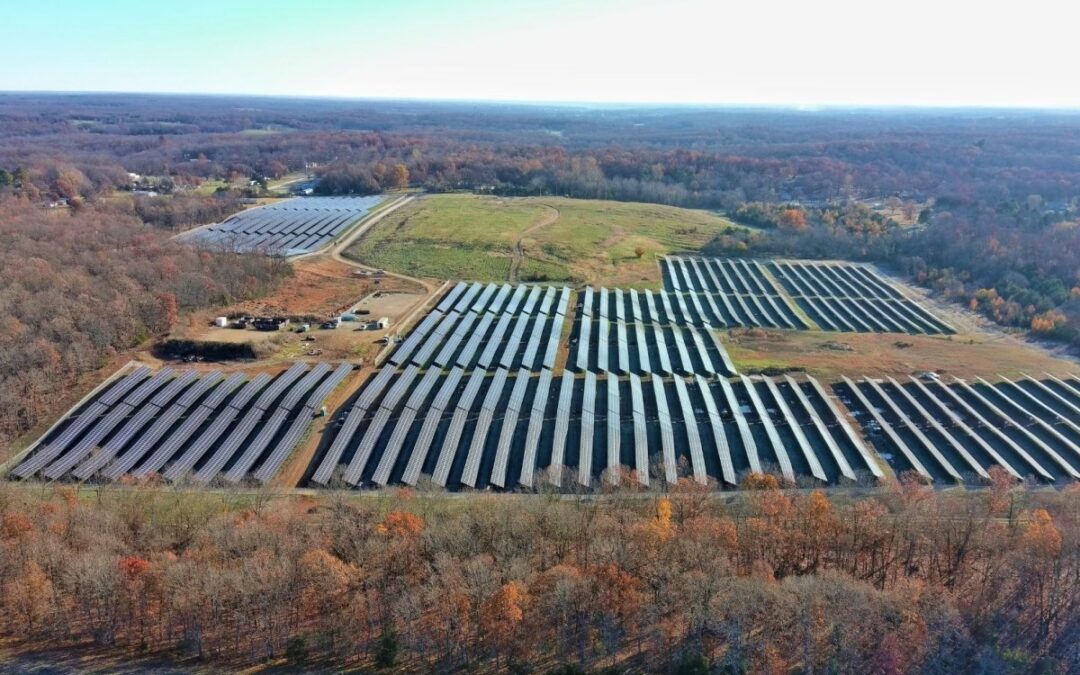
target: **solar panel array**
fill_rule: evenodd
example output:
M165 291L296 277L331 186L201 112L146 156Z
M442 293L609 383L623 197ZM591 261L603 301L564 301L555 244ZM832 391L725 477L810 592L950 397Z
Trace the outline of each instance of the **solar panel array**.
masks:
M571 291L567 288L522 285L469 283L461 282L451 288L436 307L427 314L390 356L388 362L395 366L414 365L419 368L459 366L464 369L525 369L531 371L554 367Z
M699 325L686 321L685 304L679 302L680 295L666 292L609 290L587 287L578 297L576 329L571 336L570 365L580 371L646 375L650 373L716 376L729 376L735 373L734 367L707 319Z
M846 263L795 261L773 261L770 265L771 271L804 311L824 330L856 332L889 332L919 334L950 334L956 332L951 326L906 296L898 289L866 266Z
M311 482L324 485L332 483L385 485L396 481L415 485L426 473L435 484L446 485L453 469L455 484L470 485L493 464L495 483L515 483L518 475L532 480L528 466L509 474L510 448L521 444L532 427L530 445L534 457L543 427L543 409L537 410L536 391L548 391L570 305L570 289L550 286L470 283L456 283L398 346L378 373L361 389L342 420L341 427L311 475Z
M190 476L203 484L217 479L222 469L227 469L222 479L233 483L251 479L264 483L272 480L310 427L325 398L352 372L354 366L298 363L277 377L261 374L249 379L238 372L228 377L218 371L203 373L162 368L155 373L143 366L118 379L91 401L70 413L10 472L13 477L26 479L115 481L127 475L142 477L158 473L171 482Z
M374 207L383 199L379 196L364 197L306 197L283 200L237 213L218 223L199 229L186 236L187 240L207 248L224 248L231 251L247 253L259 252L269 254L291 256L312 252L326 245Z
M543 483L570 489L626 480L644 485L687 480L735 485L749 471L773 471L794 483L832 484L872 479L883 475L875 459L827 391L813 380L708 377L698 374L691 377L587 370L581 375L568 368L557 378L551 369L506 368L499 364L467 370L460 365L421 367L407 356L380 369L360 391L344 417L342 428L313 473L313 482L322 485L417 485L429 477L432 484L453 489L533 489ZM461 310L472 311L466 304L485 295L512 304L518 291L472 291L467 285L440 303L443 318ZM625 320L634 318L632 294L623 293ZM595 290L580 297L616 299L620 294ZM542 307L546 289L537 294L534 309ZM425 323L431 335L441 319ZM520 297L522 312L533 291Z
M730 327L763 327L805 329L808 325L794 310L789 300L769 276L760 262L753 260L666 256L660 260L665 292L674 298L674 309L683 323L702 326L707 324L717 328Z
M995 385L979 377L973 384L955 378L950 384L935 378L879 379L864 378L857 383L846 377L834 388L859 422L877 451L897 472L913 472L932 483L975 483L988 480L991 467L998 466L1017 479L1031 479L1046 482L1064 482L1080 479L1080 380L1047 375L1042 380L1026 376L1018 380L1001 377Z

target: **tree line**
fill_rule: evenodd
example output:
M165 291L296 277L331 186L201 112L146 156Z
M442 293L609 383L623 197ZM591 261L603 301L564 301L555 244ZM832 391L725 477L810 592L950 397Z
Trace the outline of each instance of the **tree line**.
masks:
M1080 557L1077 520L1080 492L1016 489L1004 478L974 493L935 492L916 481L891 482L875 494L854 498L778 491L762 481L729 503L687 485L654 497L612 495L590 501L477 496L465 502L403 493L367 499L338 495L284 498L255 495L199 494L132 488L81 494L64 487L42 492L0 488L0 635L13 646L66 649L89 646L107 656L160 655L183 662L235 667L269 662L308 668L450 672L941 673L1071 672L1080 662Z
M168 240L166 233L143 223L130 202L100 202L78 209L44 209L24 198L0 199L0 315L0 419L0 448L53 414L69 390L117 354L170 331L181 312L258 297L273 288L291 273L289 266L277 259L200 251Z

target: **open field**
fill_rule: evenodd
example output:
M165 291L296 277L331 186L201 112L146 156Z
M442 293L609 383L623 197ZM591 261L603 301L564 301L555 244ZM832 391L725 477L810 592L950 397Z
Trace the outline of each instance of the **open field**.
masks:
M502 282L510 278L517 254L521 257L518 277L522 281L578 281L658 288L660 278L654 255L697 248L733 224L710 213L648 204L549 198L505 198L457 194L425 196L406 206L368 232L346 253L350 257L371 265L418 276ZM639 259L635 251L640 247L643 254Z
M915 372L930 371L962 377L999 373L1012 376L1024 372L1080 372L1074 361L1056 357L1007 335L977 334L951 336L895 335L754 329L735 329L721 334L721 339L739 372L759 372L767 370L796 370L826 377L848 374L887 375L900 376Z

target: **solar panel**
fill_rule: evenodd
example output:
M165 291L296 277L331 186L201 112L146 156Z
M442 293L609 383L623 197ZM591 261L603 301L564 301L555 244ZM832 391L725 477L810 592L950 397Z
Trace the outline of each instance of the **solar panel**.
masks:
M264 410L267 410L281 394L306 372L307 366L302 362L297 362L284 373L280 375L273 382L259 397L254 403L254 407Z
M402 482L408 485L415 485L419 479L422 468L434 439L438 427L442 419L444 411L450 406L451 400L465 372L460 368L455 367L449 372L432 401L417 440L411 451L408 462L402 476Z
M681 284L676 270L671 258L669 256L665 256L662 260L667 272L667 281L672 290L681 290Z
M731 411L736 424L743 447L747 455L751 471L755 473L762 473L762 467L756 445L748 423L740 405L729 382L720 378L719 382L727 407Z
M623 292L621 289L615 289L614 293L615 307L616 312L615 316L618 321L625 321L625 308Z
M736 486L737 480L730 449L723 426L723 422L708 383L701 375L696 375L695 379L701 396L704 402L720 463L723 481Z
M372 422L362 437L352 459L343 474L343 480L347 483L353 485L358 483L368 460L390 415L397 407L401 399L415 380L419 371L415 366L410 365L401 374L390 388L373 417Z
M638 480L642 485L649 486L649 461L644 399L642 390L640 377L632 373L629 375L631 391L632 415L634 431L635 455L635 468Z
M164 465L194 433L210 415L214 413L230 392L234 391L245 379L242 373L234 373L217 387L195 410L191 412L181 425L161 443L150 457L131 473L141 477L160 470ZM216 383L224 375L217 371L202 376L197 384L186 392L144 436L149 442L148 447L153 446L157 441L187 409L194 404L198 397ZM140 458L136 457L129 460L126 454L106 470L106 476L114 480L130 470Z
M630 369L629 364L629 351L626 325L623 321L619 320L616 325L617 344L618 354L618 370L623 373L628 373Z
M225 480L235 483L243 478L266 449L281 427L305 395L323 378L330 369L326 363L318 363L309 372L286 391L282 399L267 421L263 423L258 433L240 456L223 476ZM204 466L196 476L197 480L208 481L224 466L224 462L215 470L211 470L210 466Z
M687 305L685 301L686 296L682 293L677 293L675 296L679 311L682 318L682 323L686 325L690 325L701 322L701 319L695 316Z
M917 414L935 430L968 465L976 474L985 479L990 477L985 470L971 455L964 446L925 409L919 401L906 390L892 377L886 378L899 393L902 398L915 410Z
M521 343L524 332L530 321L527 315L522 314L516 317L515 324L507 343L502 352L499 363L504 368L512 368L516 359Z
M794 471L785 448L781 440L777 429L768 411L764 405L753 384L744 374L740 377L751 403L752 407L765 431L783 475L785 479L791 482L795 481Z
M930 474L907 445L899 436L891 425L871 403L850 378L842 376L843 380L864 409L868 412L880 428L889 438L893 444L905 457L911 466L921 475L928 480L933 480Z
M195 371L186 371L164 387L147 403L135 409L135 413L96 453L92 453L72 471L72 475L80 479L86 479L111 460L154 418L159 417L147 432L141 434L137 440L125 454L123 460L132 464L142 457L179 416L179 412L171 415L159 415L164 408L197 378ZM208 387L204 386L201 390L205 391Z
M837 464L843 476L853 481L857 479L850 465L837 444L828 429L799 385L790 375L785 375L786 380L793 391L800 408L809 419L826 444L834 460ZM779 400L779 394L774 392L774 396ZM794 417L791 426L795 427Z
M609 315L609 308L608 289L605 287L601 287L599 293L599 316L606 319Z
M556 424L553 438L551 458L550 462L552 482L557 486L561 485L561 478L566 440L569 430L569 423L572 412L571 405L575 380L573 372L565 369L562 379L556 413Z
M474 283L469 285L465 292L463 292L452 308L459 313L463 313L467 311L471 308L474 301L485 285L481 283Z
M552 305L556 297L557 293L556 287L552 286L549 286L544 294L542 302L540 303L539 312L540 314L545 315L549 314Z
M1008 395L1003 391L1003 387L995 387L982 378L975 378L981 383L992 391L1004 401L1011 408L1019 412L1022 416L1038 426L1053 437L1064 446L1075 450L1075 446L1051 424L1032 412L1030 408L1024 406L1015 398ZM1067 422L1065 418L1058 417L1058 421ZM1009 384L1013 384L1004 379L1002 380ZM1028 393L1020 390L1024 394Z
M432 480L436 485L445 486L470 412L479 391L485 380L485 370L475 370L469 379L458 401L434 471L432 475Z
M556 312L557 315L565 316L567 310L570 297L570 289L564 287L561 292L558 305Z
M871 379L863 380L875 391L895 417L899 419L917 439L922 446L955 481L962 481L962 477L952 465L937 449L932 442L922 431L892 399L878 383Z
M650 290L646 289L644 292L647 312L648 310L648 320L655 324L662 323L656 307L654 296Z
M1011 474L1018 480L1023 480L1023 476L1012 467L1000 454L972 429L967 425L965 421L950 408L916 377L909 377L912 383L936 409L949 421L953 428L959 429L966 436L979 445L981 449L999 465Z
M493 365L495 356L498 350L502 345L503 338L510 324L515 319L511 313L506 313L501 315L491 336L487 341L484 349L477 361L477 365L482 368L487 369Z
M518 309L522 302L529 287L522 285L518 285L515 289L508 302L502 311L509 314L514 314L518 312Z
M474 432L467 456L460 483L475 488L483 452L491 425L494 419L494 415L499 409L499 403L508 375L508 371L501 368L494 373L485 396L481 404L480 414L474 427Z
M654 324L654 334L656 342L657 352L658 358L660 362L659 369L661 373L669 374L673 372L669 350L667 345L663 328L658 324Z
M83 459L139 405L174 376L171 368L163 368L150 378L142 382L125 396L121 402L95 423L77 443L59 458L41 472L43 476L51 480L57 479ZM40 462L39 453L19 467ZM47 459L40 464L43 467Z
M377 442L393 414L393 409L380 406L373 414L369 425L362 437L352 459L342 475L343 481L350 485L355 485L359 483L363 472Z
M717 374L717 370L713 364L704 341L698 331L692 327L685 328L689 333L694 344L698 355L701 361L706 374Z
M593 316L594 300L594 294L592 286L587 286L584 290L584 294L582 303L583 315L589 317Z
M1048 480L1053 481L1054 479L1035 459L998 427L1012 425L1011 421L995 408L990 408L992 414L997 414L1003 424L992 424L975 410L968 402L951 388L938 381L937 388L946 393L953 402L964 412L979 423L981 428L989 431L1020 457L1024 459L1026 463L1040 475ZM1066 461L1054 452L1051 457L1061 466L1067 466ZM1022 428L1022 433L1031 434L1026 428Z
M445 295L440 303L436 307L437 311L444 313L448 312L468 286L465 282L459 282Z
M306 400L303 408L294 420L283 437L277 444L268 457L253 475L259 481L265 483L272 479L278 472L285 459L291 454L303 435L310 428L317 410L332 390L351 373L353 368L351 364L346 363L341 365L312 392Z
M579 336L577 343L577 357L576 366L579 371L584 371L588 369L589 361L589 345L591 334L592 316L583 316L581 320Z
M240 412L256 394L264 388L271 380L270 376L264 373L260 373L243 387L215 417L211 424L192 444L177 461L172 464L162 475L168 480L175 481L187 473L221 436Z
M192 404L218 382L224 375L218 371L214 371L202 377L160 415L146 432L142 433L130 449L104 472L107 477L114 481L124 474L150 450ZM97 454L90 457L72 472L75 477L84 480L100 469L120 451L130 437L118 438L118 434ZM144 407L137 415L148 414L152 416L160 413L174 396L198 377L194 371L188 371L167 386L155 397L150 406ZM124 431L136 419L132 418ZM137 475L146 475L143 471Z
M529 423L526 435L522 465L519 480L520 484L529 487L533 486L533 477L536 466L537 455L552 378L551 370L542 370L537 379L537 386L533 399L530 414Z
M690 451L691 463L695 481L703 484L707 482L707 475L704 460L704 454L695 413L686 386L685 381L681 378L677 377L673 380L682 414L684 426Z
M460 317L458 313L452 311L444 317L425 340L419 349L413 355L411 362L420 367L425 367L433 357L436 350L446 336L451 334Z
M481 342L485 339L492 324L495 320L495 315L486 312L481 315L477 324L470 334L469 340L459 354L456 363L463 368L469 368L476 357L477 359L477 352Z
M534 286L526 298L523 306L520 311L522 314L531 315L541 297L543 291L541 286ZM523 290L528 287L523 287L520 288Z
M610 327L608 317L602 315L599 319L597 368L602 371L606 371L610 369L609 353L608 352L610 336L609 337Z
M607 465L609 472L609 479L615 483L619 483L619 476L618 471L620 466L621 440L621 417L618 379L610 377L606 380L607 398L606 423L607 457Z
M581 428L579 450L578 473L578 483L587 486L591 484L594 431L595 419L596 375L591 372L586 372L584 383L584 393L581 414Z
M530 379L529 370L521 369L518 374L507 405L489 482L493 485L505 488L507 468L512 442L520 415L525 408L525 396Z
M659 294L660 299L665 318L665 322L671 324L679 323L671 303L669 294L665 291L661 290Z
M683 334L683 329L677 326L672 326L672 332L677 353L682 364L680 371L689 374L695 373L695 369L688 350L684 341Z
M556 314L552 321L552 323L548 337L542 364L544 368L550 369L554 369L562 334L565 317L563 314Z
M643 324L635 322L634 327L635 332L636 350L639 362L639 366L638 370L643 373L651 372L652 370L647 341Z
M763 380L780 413L784 418L788 428L792 433L811 470L811 474L819 480L825 482L829 480L808 439L776 384L772 379L765 377Z
M411 354L421 343L427 334L443 317L442 313L438 313L433 311L427 315L398 347L389 358L389 363L396 365L400 365L406 362Z
M678 478L677 473L675 443L672 422L662 379L653 375L651 379L656 403L656 409L661 435L662 454L666 483L671 484L676 483Z
M427 399L434 385L441 375L440 371L436 369L429 369L421 379L406 401L405 408L400 418L373 474L372 481L377 484L385 486L390 481L390 475L405 440L416 415L424 409L424 403Z
M484 288L470 308L470 310L479 313L485 311L492 298L499 288L495 283L490 283L482 287Z
M542 314L538 314L534 320L529 339L524 352L520 366L527 369L531 369L535 367L538 353L541 342L546 332L547 322L546 316Z
M640 301L638 293L635 289L630 289L629 293L632 317L634 321L639 323L642 322L642 313Z
M461 344L469 334L477 318L477 314L469 312L463 315L461 319L449 337L444 343L442 348L434 359L434 363L441 368L451 365L453 356L457 351Z

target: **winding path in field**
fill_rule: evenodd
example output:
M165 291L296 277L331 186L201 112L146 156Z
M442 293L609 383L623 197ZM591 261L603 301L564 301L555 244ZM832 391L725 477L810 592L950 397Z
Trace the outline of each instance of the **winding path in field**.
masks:
M512 261L507 280L511 283L520 283L519 277L520 269L525 257L524 250L524 242L525 238L539 230L556 222L561 217L561 213L557 207L547 204L542 205L551 211L546 216L522 232L518 240L515 242Z

